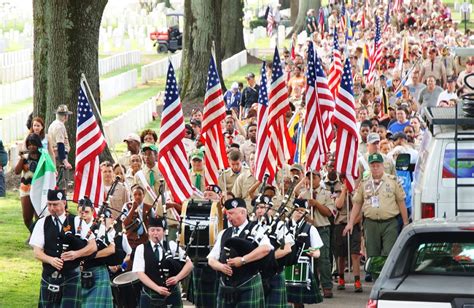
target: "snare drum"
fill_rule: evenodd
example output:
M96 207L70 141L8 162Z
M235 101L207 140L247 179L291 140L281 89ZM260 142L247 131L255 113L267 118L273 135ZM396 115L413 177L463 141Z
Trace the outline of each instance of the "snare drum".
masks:
M302 256L298 259L298 263L292 266L285 267L285 277L286 285L291 286L299 286L306 285L310 280L310 258L306 256Z
M214 202L206 200L195 200L191 199L183 204L181 213L183 218L182 225L180 232L180 243L184 246L188 245L188 256L199 261L205 261L207 264L207 256L209 253L217 238L218 233L223 229L223 217L221 208L218 202ZM198 228L193 235L193 241L189 244L189 239L196 226L199 222Z
M136 273L132 272L126 272L121 274L114 278L111 284L114 301L114 307L121 308L136 308L139 303L141 289L142 285Z

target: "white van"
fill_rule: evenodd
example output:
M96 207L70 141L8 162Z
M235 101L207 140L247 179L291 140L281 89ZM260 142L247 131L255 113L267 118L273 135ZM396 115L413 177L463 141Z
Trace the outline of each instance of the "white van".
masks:
M425 132L420 150L419 157L415 168L412 186L412 202L413 220L436 217L441 218L448 218L456 216L474 215L474 118L464 117L459 109L458 123L462 123L462 126L458 125L457 155L462 160L458 161L458 199L456 205L455 198L455 165L456 144L455 137L456 130L455 121L455 108L431 108L426 111L428 126Z

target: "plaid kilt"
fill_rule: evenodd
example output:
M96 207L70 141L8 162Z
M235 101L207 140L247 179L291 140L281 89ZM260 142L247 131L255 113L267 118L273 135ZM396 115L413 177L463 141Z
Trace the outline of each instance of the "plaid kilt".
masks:
M163 296L153 291L146 287L143 287L141 292L140 299L140 303L139 308L152 308L151 303L151 298L164 298ZM181 288L177 285L171 289L171 293L165 300L165 304L174 307L172 308L183 307L183 304L181 298Z
M287 304L287 295L285 283L285 277L284 272L277 274L269 279L270 289L268 295L265 296L265 308L271 308L273 307L278 308L285 307Z
M92 271L94 278L95 283L93 287L89 289L82 288L82 308L101 308L103 307L108 308L113 308L113 300L111 287L109 274L107 269L105 265L91 268L86 271Z
M217 292L219 284L219 280L216 272L211 268L208 265L202 266L199 265L193 268L192 275L192 283L190 283L190 287L187 291L192 294L190 298L194 305L198 308L213 308L217 306L216 300Z
M316 274L310 273L311 282L309 291L306 285L300 286L286 286L288 302L292 303L307 304L315 304L324 301L319 288L319 280Z
M78 269L72 271L67 274L63 274L63 277L54 279L45 275L44 274L41 280L39 302L38 307L51 308L58 308L62 307L75 308L80 308L82 300L81 291L80 273ZM52 303L48 299L48 285L51 284L60 285L62 289L62 293L61 302L57 304Z
M226 303L222 293L221 287L223 284L222 280L220 283L217 297L218 299L217 308L264 308L265 304L263 288L260 274L257 274L249 280L237 288L240 292L240 297L238 303Z

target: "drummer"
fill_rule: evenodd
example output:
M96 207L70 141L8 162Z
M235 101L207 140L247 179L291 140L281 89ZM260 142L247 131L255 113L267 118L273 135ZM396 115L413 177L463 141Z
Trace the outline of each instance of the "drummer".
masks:
M292 215L289 223L289 227L295 239L295 245L299 245L303 247L303 252L302 256L306 256L315 259L320 257L320 248L324 245L316 228L311 224L305 221L306 215L309 215L309 207L308 200L304 199L295 199L293 203L295 210ZM317 273L314 273L312 266L310 268L310 277L311 282L309 291L305 282L300 286L287 286L287 292L288 302L293 303L294 308L299 308L304 307L304 304L315 304L323 301L318 285L319 286ZM314 263L310 261L311 266Z
M149 217L148 238L147 242L138 246L135 253L135 257L133 263L133 272L136 272L143 285L140 300L140 307L163 307L170 305L173 307L182 307L181 292L178 283L186 277L192 270L193 266L190 259L186 257L186 263L180 272L175 276L167 278L164 275L164 268L162 262L168 249L176 252L177 246L176 242L172 241L167 242L164 237L166 224L162 218ZM179 247L180 259L184 258L185 252Z
M247 220L247 212L245 199L237 198L226 200L224 205L227 211L228 218L233 227L229 227L218 234L217 240L208 257L208 263L212 268L221 273L219 284L217 300L219 301L217 307L242 307L255 308L264 306L264 296L261 277L258 273L254 275L246 270L246 265L264 258L270 251L272 247L267 236L264 236L258 244L258 247L249 253L239 257L227 259L226 255L225 244L227 240L237 237L243 240L248 240L247 233L254 225ZM232 281L238 272L241 276L243 283L236 285Z
M284 222L280 221L273 226L271 230L267 231L271 226L271 221L276 212L273 208L273 204L270 198L266 196L257 197L252 200L256 207L256 218L258 222L257 228L264 233L267 232L268 236L273 247L273 251L270 254L274 262L265 262L270 264L265 264L273 268L263 267L261 271L265 296L265 307L269 308L273 307L277 308L286 306L287 302L287 297L285 284L284 267L280 262L284 262L284 257L291 253L291 248L294 243L292 235L287 232L287 228Z

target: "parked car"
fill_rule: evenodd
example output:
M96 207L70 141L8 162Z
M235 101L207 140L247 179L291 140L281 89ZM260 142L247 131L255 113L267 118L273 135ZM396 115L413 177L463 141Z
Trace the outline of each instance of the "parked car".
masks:
M401 307L405 308L414 307L438 308L446 307L463 308L474 307L474 219L462 216L446 219L439 218L418 220L404 228L387 258L370 258L366 265L366 271L376 274L380 274L371 291L367 308L390 308Z

